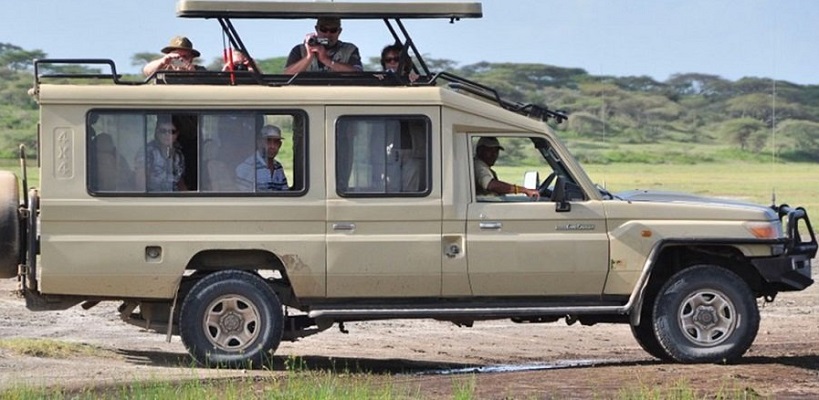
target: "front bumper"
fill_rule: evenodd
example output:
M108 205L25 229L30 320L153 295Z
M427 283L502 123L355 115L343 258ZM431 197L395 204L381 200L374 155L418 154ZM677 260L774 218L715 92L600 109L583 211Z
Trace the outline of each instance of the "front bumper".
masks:
M811 277L811 261L817 254L817 241L805 209L801 207L793 208L786 205L781 205L773 208L778 212L780 219L787 217L786 239L784 241L784 253L778 256L754 259L750 261L767 283L773 285L777 291L794 291L803 290L815 282ZM800 231L800 226L804 227L802 231L808 233L810 239L804 238Z

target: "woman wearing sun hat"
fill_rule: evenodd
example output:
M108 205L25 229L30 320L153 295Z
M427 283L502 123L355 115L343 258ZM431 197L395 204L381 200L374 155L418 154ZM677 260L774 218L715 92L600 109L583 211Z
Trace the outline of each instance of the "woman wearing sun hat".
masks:
M194 49L192 43L187 37L181 36L176 36L170 40L169 44L160 51L166 55L158 59L151 61L142 69L145 76L149 76L160 70L186 71L203 70L206 69L199 65L194 64L193 60L200 55L199 51Z

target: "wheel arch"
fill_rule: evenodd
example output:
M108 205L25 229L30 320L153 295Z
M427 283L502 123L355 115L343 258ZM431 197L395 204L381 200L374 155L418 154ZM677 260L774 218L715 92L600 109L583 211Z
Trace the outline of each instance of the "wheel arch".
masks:
M727 242L687 241L678 241L668 240L658 244L652 255L656 254L647 261L644 274L644 284L640 286L639 291L630 311L630 323L635 326L640 324L641 312L645 302L656 296L663 284L673 275L685 269L704 264L711 265L729 270L740 276L757 296L766 294L763 278L753 266L738 245Z
M277 294L283 303L293 306L295 297L286 266L279 256L270 251L261 249L213 249L201 251L193 256L185 267L187 274L194 282L211 273L226 270L236 270L252 272L265 279Z

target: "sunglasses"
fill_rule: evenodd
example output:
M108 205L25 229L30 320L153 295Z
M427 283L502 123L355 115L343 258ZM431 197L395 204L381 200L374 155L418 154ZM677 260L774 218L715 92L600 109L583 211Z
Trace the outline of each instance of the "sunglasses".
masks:
M386 57L383 59L385 63L398 62L400 61L400 58L398 57Z
M330 28L321 26L322 27L318 27L318 30L323 33L326 33L335 34L339 32L340 32L341 28L339 27Z
M178 134L178 130L176 129L162 128L158 128L157 131L157 133L164 134Z

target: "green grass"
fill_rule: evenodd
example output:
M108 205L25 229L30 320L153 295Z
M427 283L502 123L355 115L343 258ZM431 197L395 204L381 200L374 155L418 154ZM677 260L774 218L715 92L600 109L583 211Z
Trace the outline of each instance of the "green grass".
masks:
M87 344L77 343L72 343L47 339L11 338L7 339L0 339L0 349L6 350L21 355L43 358L52 358L61 359L85 356L104 357L108 356L105 350Z
M641 383L635 387L625 387L620 389L614 398L622 400L670 400L723 399L727 400L731 399L744 400L759 399L764 398L751 388L747 387L741 387L735 382L724 382L712 391L698 390L685 380L680 380L667 385L657 386Z
M424 393L420 383L402 384L398 376L381 376L365 373L356 373L320 371L298 371L290 370L283 374L271 372L269 376L222 379L193 379L182 381L163 381L133 382L115 386L103 387L88 386L74 389L18 387L0 392L0 398L14 400L71 398L76 400L107 399L161 399L194 400L209 398L218 398L224 400L262 399L283 400L354 400L358 399L393 400L436 398L449 398L455 400L470 400L479 398L476 392L478 378L474 375L452 378L452 393L448 396L441 393ZM756 399L763 398L755 390L732 381L725 382L716 387L696 388L684 379L667 384L653 385L640 383L635 386L627 385L616 391L595 393L594 398L606 398L627 400L660 399L683 400L706 399ZM518 392L493 393L500 398L517 398ZM552 398L545 392L535 397L520 397L525 398Z

